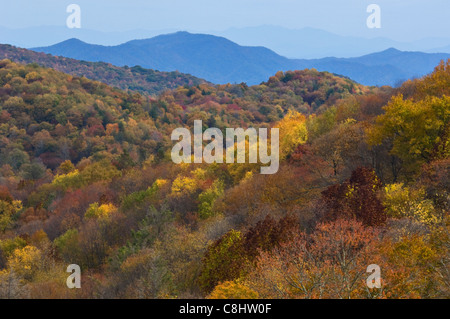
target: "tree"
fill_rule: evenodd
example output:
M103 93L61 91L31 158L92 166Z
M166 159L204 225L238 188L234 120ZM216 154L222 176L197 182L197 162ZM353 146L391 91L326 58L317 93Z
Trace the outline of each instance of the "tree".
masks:
M57 250L57 251L63 259L65 261L70 263L74 263L74 260L79 260L81 252L78 243L79 238L78 234L78 230L74 229L70 229L63 234L59 237L55 239L53 243Z
M173 181L172 186L172 194L175 196L180 196L184 194L190 194L194 192L198 189L198 185L195 179L188 177L178 177Z
M24 298L28 297L28 292L26 286L16 274L12 271L4 270L0 270L0 299L15 299Z
M385 107L385 114L381 115L377 118L375 126L369 132L369 143L376 145L381 143L386 139L392 141L392 146L391 153L399 157L404 163L408 171L413 173L417 173L421 165L429 162L434 159L441 159L450 156L450 97L444 96L442 98L432 97L428 97L421 101L405 100L401 94L400 95L393 98L391 102Z
M98 203L94 203L89 206L89 207L85 214L85 218L96 218L98 219L107 218L113 213L117 211L117 208L112 204L105 204L99 205Z
M203 265L199 279L200 284L205 292L211 292L213 288L221 282L237 279L244 275L245 270L243 266L246 262L246 256L244 252L243 239L242 232L231 230L221 238L211 245L208 249L202 261L202 265Z
M283 244L271 252L262 253L258 260L257 266L249 275L246 280L246 284L258 293L261 298L340 298L344 299L353 298L372 298L379 295L367 289L365 280L367 266L375 262L377 254L376 243L378 233L374 228L364 226L358 221L340 219L332 222L318 224L314 232L309 235L300 233L290 241Z
M386 265L383 268L383 278L385 289L386 297L395 299L402 298L431 298L435 297L436 282L432 274L432 266L436 264L437 251L431 244L426 236L414 234L406 234L397 239L385 238L380 244L380 249L379 256L383 259L382 263Z
M431 200L425 198L425 189L411 189L401 184L390 184L385 187L385 193L383 201L383 205L385 206L387 215L394 218L405 218L403 217L411 218L423 223L430 225L436 224L438 220Z
M121 296L128 298L165 298L169 297L173 287L172 282L173 278L171 273L162 257L155 250L145 249L128 257L121 265L119 271L115 274L114 287L118 291L114 293L114 297Z
M219 180L215 180L209 189L206 190L199 195L199 214L200 218L205 219L209 217L214 215L213 207L216 200L218 198L223 194L223 183Z
M4 232L12 227L14 223L13 215L21 211L23 207L21 201L13 201L9 202L8 197L6 201L0 199L0 232Z
M13 253L16 249L20 249L24 248L27 244L27 243L23 238L19 237L15 237L10 239L0 240L0 269L6 268L7 264L7 260Z
M207 298L210 299L258 299L259 296L258 293L253 290L245 285L238 281L227 281L219 285L218 284Z
M308 133L306 125L306 120L305 116L293 111L289 111L286 115L276 126L280 131L279 141L280 145L280 157L281 159L285 158L294 151L297 146L306 142L308 137Z
M268 214L265 219L258 222L255 226L250 228L245 234L244 239L244 246L249 260L252 261L256 259L261 252L269 252L273 249L276 248L292 239L299 230L298 222L294 216L289 215L280 219L278 222Z
M45 173L46 169L46 167L40 162L36 162L29 164L25 164L21 166L21 170L23 171L23 175L25 179L33 180L37 180L43 177Z
M386 221L387 217L382 204L377 194L381 189L382 185L380 181L373 170L366 168L358 168L352 174L350 179L341 184L331 186L322 192L322 198L328 210L324 217L324 220L335 220L341 218L345 218L350 219L354 218L362 222L364 225L373 226L383 225Z
M13 254L8 258L8 266L19 276L27 281L31 281L36 273L40 267L41 257L42 259L41 251L37 248L33 246L28 245L21 249L19 248L14 250Z
M227 233L209 247L202 261L203 267L200 277L200 283L207 293L218 284L225 281L232 281L244 278L251 268L255 266L255 262L262 252L269 252L287 242L298 232L298 223L293 216L287 216L281 219L277 222L268 214L265 219L259 222L253 227L249 228L245 234L233 230Z
M447 177L450 176L450 158L446 159L434 161L422 167L422 170L420 178L420 184L425 190L427 198L432 200L435 208L437 210L441 220L443 220L446 213L450 211L450 179Z
M72 162L69 160L67 160L63 162L58 169L59 174L67 174L74 171L76 169Z
M415 90L412 96L415 99L422 99L427 96L432 96L441 97L444 95L450 96L450 89L449 91L450 84L450 58L446 61L442 60L432 73L419 80L415 80Z
M435 279L437 283L437 293L438 297L442 297L446 298L450 293L450 216L447 214L442 225L434 229L431 235L430 241L433 247L436 252L436 260L432 267L432 272Z
M334 177L346 176L358 167L371 164L369 161L369 156L365 140L366 138L364 124L362 123L357 123L355 120L349 119L338 125L329 132L315 139L312 144L315 154L319 155L329 166L332 169Z
M135 164L128 151L126 150L125 149L121 155L120 155L116 165L116 167L120 170L126 169L134 166Z

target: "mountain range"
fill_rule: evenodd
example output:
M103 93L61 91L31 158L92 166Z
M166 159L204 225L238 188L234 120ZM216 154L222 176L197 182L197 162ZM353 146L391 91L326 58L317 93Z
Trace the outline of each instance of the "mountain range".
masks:
M186 32L178 32L141 40L134 40L115 46L106 46L91 44L73 38L51 46L34 48L34 51L81 60L93 62L106 62L118 66L135 66L162 71L177 71L190 74L214 83L239 83L244 82L250 85L258 84L266 80L278 71L309 69L314 68L320 71L326 71L348 77L362 84L376 86L389 85L393 86L403 81L411 78L420 77L431 72L439 62L450 58L450 54L444 53L429 53L402 51L392 48L379 52L353 58L289 59L267 48L259 46L241 46L223 37L204 34L193 34Z
M308 59L321 58L333 56L338 57L355 57L385 50L394 47L403 51L419 51L433 53L450 53L450 38L429 37L413 41L400 41L380 36L375 37L367 35L367 37L357 36L344 36L323 30L309 27L300 29L291 29L278 26L265 25L261 26L238 28L232 28L224 31L211 33L211 34L224 37L241 45L262 46L269 48L275 51L279 54L291 58L301 58Z
M83 41L91 43L96 43L104 45L117 45L135 39L141 39L153 37L158 35L178 31L174 29L165 29L149 31L150 30L135 30L115 32L106 32L84 28L78 28L70 29L65 26L37 26L15 29L0 26L0 43L10 44L16 46L26 48L46 46L61 42L70 38L77 38ZM442 46L448 43L440 45Z
M356 35L341 35L325 30L309 27L294 29L272 25L261 25L251 27L231 28L223 30L185 30L194 33L202 33L224 37L243 46L264 46L283 56L290 58L312 59L332 56L339 57L354 57L386 50L391 47L404 51L417 51L433 53L450 53L450 38L440 37L430 37L413 40L400 39L395 40L382 35L386 33L378 33L369 32ZM0 26L0 43L5 43L25 48L48 46L72 38L76 38L88 43L92 43L109 46L121 44L134 39L146 39L159 35L179 31L176 29L168 29L150 30L140 29L121 31L110 31L106 32L84 28L76 29L70 29L64 26L40 26L18 29L13 29Z

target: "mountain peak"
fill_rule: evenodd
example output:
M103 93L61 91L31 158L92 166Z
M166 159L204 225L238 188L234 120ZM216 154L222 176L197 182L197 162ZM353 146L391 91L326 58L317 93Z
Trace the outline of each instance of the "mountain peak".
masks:
M172 33L159 35L151 38L134 40L125 43L120 46L125 46L130 44L134 46L141 47L153 48L156 46L165 46L166 48L176 46L181 46L192 47L198 46L198 50L201 50L200 46L201 48L206 42L213 46L217 45L218 43L221 45L233 45L238 46L237 44L223 37L214 35L198 33L191 33L187 31L180 31ZM178 48L181 50L183 48Z
M82 46L87 46L91 45L87 43L82 41L77 38L72 38L68 39L59 43L55 44L49 47L58 48L76 48ZM38 48L34 48L31 50L41 51L48 47L40 47Z
M399 53L403 52L393 47L391 47L387 49L381 52L385 53Z
M81 40L77 38L71 38L61 42L60 44L64 43L65 44L87 44Z

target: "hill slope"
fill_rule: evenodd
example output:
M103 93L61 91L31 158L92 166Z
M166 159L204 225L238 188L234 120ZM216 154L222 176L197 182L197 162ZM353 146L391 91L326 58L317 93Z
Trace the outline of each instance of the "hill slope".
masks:
M100 62L89 62L76 60L71 58L59 57L37 52L8 45L0 44L0 59L9 59L15 62L27 64L30 63L37 63L42 66L49 67L62 72L76 76L84 76L89 79L100 81L109 85L125 90L131 90L149 94L156 95L166 90L186 85L191 86L207 82L196 77L178 72L161 72L140 67L119 67L108 63ZM89 51L90 49L82 45L77 50L85 49ZM82 41L72 41L72 44L78 43ZM61 56L70 56L67 52Z
M65 160L69 159L75 163L84 158L118 157L126 149L136 161L142 161L150 155L162 152L171 145L170 134L175 127L190 125L193 118L216 123L220 127L267 126L283 117L291 109L307 114L316 111L321 105L325 108L338 101L351 95L363 95L368 89L347 79L311 70L284 73L279 72L267 82L259 86L249 87L244 84L212 86L206 83L189 88L179 87L175 90L164 92L156 99L131 92L124 92L99 82L58 72L49 68L42 68L35 64L23 65L0 59L0 167L7 164L19 171L24 164L41 163L52 170Z
M296 60L301 64L307 67L312 67L316 68L320 71L327 71L347 76L358 82L368 85L383 85L381 84L395 85L402 81L413 78L418 78L431 72L440 61L450 58L450 54L413 52L401 51L391 48L384 51L353 58L327 58L311 60Z

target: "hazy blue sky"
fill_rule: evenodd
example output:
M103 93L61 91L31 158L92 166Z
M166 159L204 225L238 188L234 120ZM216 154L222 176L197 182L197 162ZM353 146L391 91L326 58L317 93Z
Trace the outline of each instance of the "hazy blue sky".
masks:
M274 25L292 28L314 27L344 35L384 36L399 40L410 40L425 37L449 37L450 23L450 0L270 0L108 0L0 0L0 26L11 28L22 28L45 25L64 26L67 17L66 6L72 3L80 5L82 10L82 28L104 31L121 31L137 29L155 30L168 29L195 31L214 31L223 30L233 27L240 27L264 25ZM382 30L369 30L365 24L368 14L365 9L372 3L380 5L382 12Z

